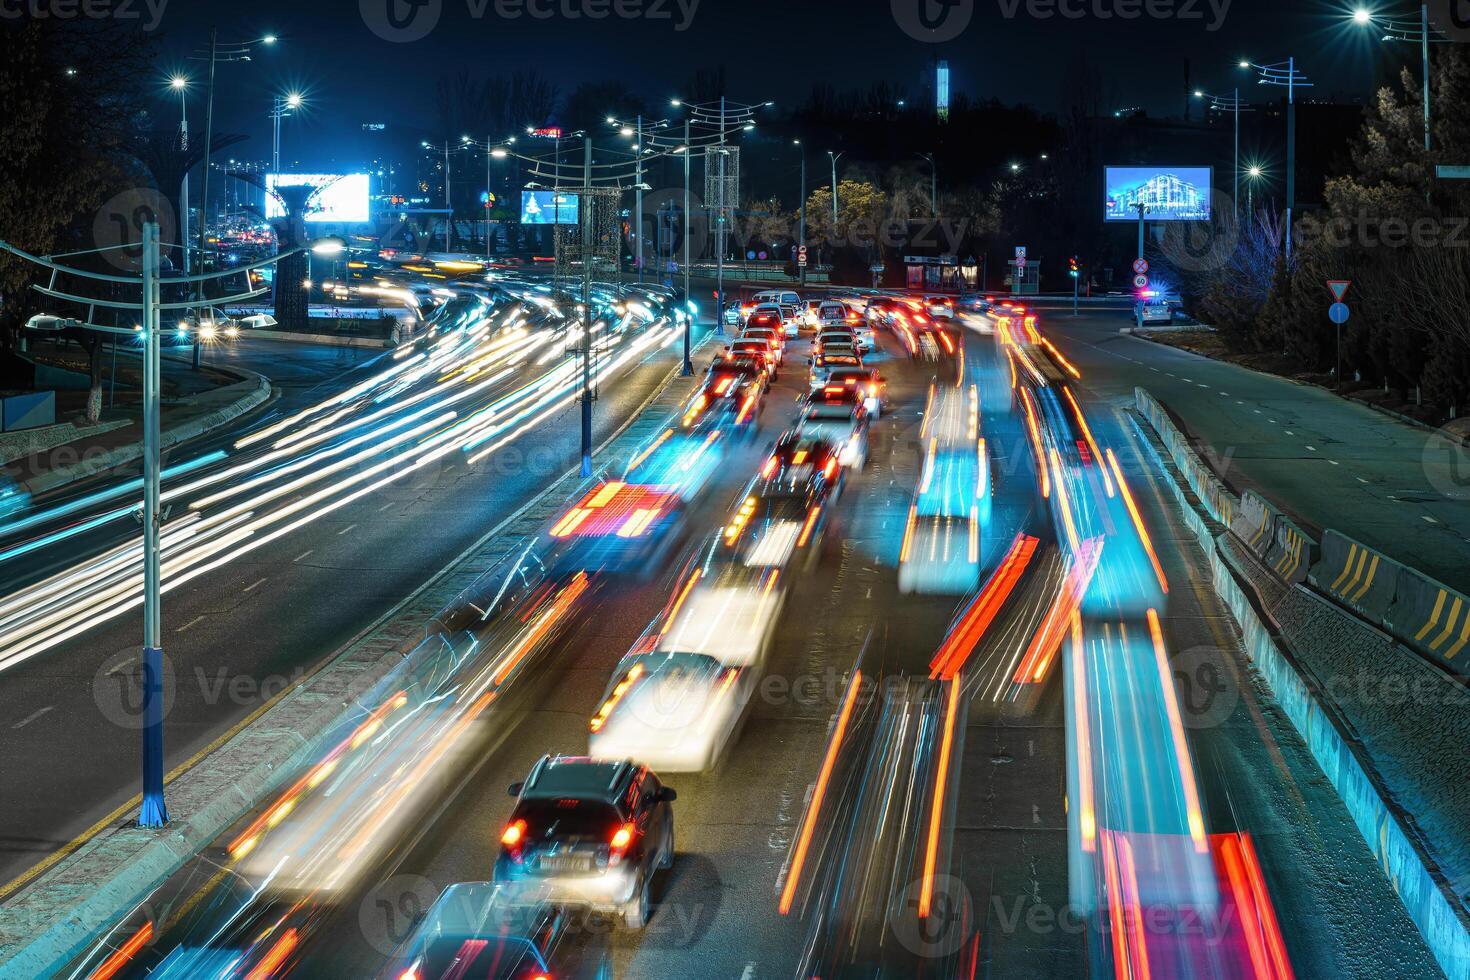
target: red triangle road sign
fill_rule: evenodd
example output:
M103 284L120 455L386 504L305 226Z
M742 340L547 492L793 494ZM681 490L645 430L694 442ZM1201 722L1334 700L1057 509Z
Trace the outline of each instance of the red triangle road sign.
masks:
M1333 296L1336 302L1341 303L1352 284L1352 280L1328 280L1327 285Z

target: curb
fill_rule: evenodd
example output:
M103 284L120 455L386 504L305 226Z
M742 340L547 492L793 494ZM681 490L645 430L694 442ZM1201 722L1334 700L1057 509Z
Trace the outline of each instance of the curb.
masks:
M270 380L258 374L251 379L216 391L241 391L234 401L207 415L165 430L161 434L160 448L165 451L187 441L197 438L246 414L263 404L271 395L273 390ZM34 497L136 460L143 455L142 442L135 442L106 452L99 456L53 470L18 484L19 488Z
M241 337L253 337L287 343L306 343L326 346L355 347L379 350L390 349L394 346L389 339L378 340L371 338L298 333L264 330L242 331Z
M1164 441L1143 412L1129 412L1140 439L1166 477L1177 508L1211 565L1214 587L1240 628L1244 650L1273 692L1280 710L1287 716L1345 807L1430 951L1449 978L1470 979L1470 923L1441 869L1419 843L1412 816L1397 805L1356 736L1328 699L1320 697L1315 680L1299 665L1286 639L1218 544L1226 529L1197 510L1180 480L1148 435Z
M521 506L343 647L322 659L310 673L207 757L212 765L201 769L199 758L169 786L177 811L193 815L158 832L122 824L98 835L29 884L0 909L0 975L45 976L61 970L177 870L278 789L287 776L316 758L363 701L368 703L413 662L413 653L425 645L426 629L444 613L444 603L429 594L447 579L454 579L448 603L506 557L504 531L571 484L580 488L584 480L574 466ZM681 375L677 358L664 379L593 452L599 457L632 428Z

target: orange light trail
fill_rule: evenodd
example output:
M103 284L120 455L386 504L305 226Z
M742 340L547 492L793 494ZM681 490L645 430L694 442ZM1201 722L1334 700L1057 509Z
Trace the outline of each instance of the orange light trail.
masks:
M271 806L264 811L234 840L226 848L232 856L240 857L239 851L246 845L252 845L258 832L277 821L275 816L284 809L293 806L298 795L304 790L319 784L322 777L332 769L341 755L360 744L362 735L377 729L388 714L407 703L405 692L399 691L385 701L355 728L351 734L336 746L315 766L304 775Z
M1100 462L1103 460L1103 455L1096 441L1080 407L1069 387L1064 385L1062 390L1073 410L1086 441L1092 452L1094 458ZM1114 496L1113 483L1106 466L1100 466L1103 476L1106 493L1109 498Z
M1265 937L1276 980L1294 980L1294 973L1286 953L1284 940L1265 883L1251 836L1247 833L1241 833L1238 838L1241 854L1254 900L1256 912Z
M811 538L816 521L822 510L821 506L817 505L810 510L807 517L797 542L797 547L805 547Z
M1028 389L1021 388L1026 416L1028 430L1033 446L1033 450L1038 472L1040 476L1043 498L1050 498L1050 477L1047 464L1046 454L1043 447L1036 417L1036 411L1032 397Z
M1071 662L1074 684L1075 733L1077 750L1079 829L1084 852L1096 852L1097 833L1092 776L1090 727L1087 688L1087 668L1084 658L1084 646L1080 614L1074 611L1071 621Z
M931 661L931 679L951 680L956 677L973 650L1007 600L1031 559L1039 543L1037 538L1018 533L1005 558L982 590L949 633Z
M1131 934L1130 951L1133 961L1130 975L1133 980L1150 980L1151 972L1148 958L1147 941L1143 911L1139 897L1136 869L1131 843L1125 834L1111 834L1118 858L1117 862L1126 904L1126 918Z
M245 980L269 980L286 961L297 945L298 937L296 929L292 928L283 933L267 954L246 976Z
M1115 456L1110 448L1106 452L1106 459L1115 475L1127 509L1148 555L1163 592L1168 595L1169 589L1167 580L1149 535L1143 522L1136 503Z
M1068 361L1060 352L1048 338L1040 338L1042 344L1052 355L1066 371L1076 379L1080 380L1082 376L1079 370Z
M585 572L579 572L540 616L536 625L518 641L497 671L492 676L491 680L494 685L499 686L535 646L554 626L589 586L589 579Z
M1069 621L1078 608L1096 570L1104 541L1100 537L1085 542L1081 553L1075 557L1052 605L1041 626L1034 636L1013 677L1013 682L1019 684L1041 682L1063 640Z
M781 915L787 915L792 906L817 819L845 732L854 707L862 675L861 670L855 669L838 716L837 722L820 770L810 805L805 815L790 869L778 903L778 910Z
M1151 607L1146 613L1154 650L1158 673L1185 796L1189 829L1196 851L1204 854L1208 850L1199 798L1177 699L1177 692L1170 672L1158 612Z
M1050 454L1059 501L1059 508L1062 514L1069 544L1074 555L1080 550L1080 539L1070 507L1070 499L1066 489L1062 473L1062 466L1058 452L1054 448Z
M673 435L673 429L667 429L649 446L638 455L627 467L627 472L631 473L655 451L660 446Z
M88 980L109 980L123 968L154 935L154 927L152 922L146 922L125 943L114 952L89 976Z
M937 861L940 827L947 784L949 765L958 707L961 683L957 678L949 681L949 698L931 809L929 831L918 903L918 917L923 920L929 916L932 902L933 878Z

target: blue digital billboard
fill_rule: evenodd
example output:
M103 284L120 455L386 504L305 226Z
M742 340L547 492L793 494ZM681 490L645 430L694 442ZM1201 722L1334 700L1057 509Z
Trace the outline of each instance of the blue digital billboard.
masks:
M579 223L579 199L577 194L573 193L553 191L527 190L522 192L521 223L533 225L574 224Z
M1139 220L1139 204L1146 208L1145 218L1149 221L1209 221L1211 217L1211 190L1213 183L1213 170L1209 167L1110 167L1105 168L1106 205L1105 220L1109 222L1135 222Z

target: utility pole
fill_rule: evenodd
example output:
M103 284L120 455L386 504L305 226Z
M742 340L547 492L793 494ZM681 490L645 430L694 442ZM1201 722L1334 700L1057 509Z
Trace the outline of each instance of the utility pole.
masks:
M1293 222L1296 180L1295 165L1296 141L1296 113L1294 99L1294 92L1296 84L1296 74L1293 56L1288 59L1289 66L1288 79L1288 140L1287 199L1285 237L1286 255L1290 260L1293 244Z
M595 230L591 190L592 146L590 134L584 134L583 188L579 207L581 230L581 250L583 269L582 307L583 341L583 389L581 405L581 442L582 458L581 475L585 478L592 476L592 395L591 372L592 344L591 269L593 237Z
M838 186L836 164L845 151L836 153L828 151L831 164L832 217L834 231L838 221Z
M804 146L800 152L800 207L799 230L799 246L804 251L807 246L807 207L806 174L806 158ZM804 288L807 282L807 265L803 262L798 262L800 285ZM801 141L797 141L799 146Z
M692 146L691 141L691 122L686 115L684 142L684 195L683 218L683 254L684 294L686 305L686 311L690 315L686 318L683 342L683 355L682 376L689 377L693 372L691 357L693 311L691 307L692 302L690 280L690 241L693 224L692 220L690 187ZM717 319L723 319L723 309L717 311Z
M205 152L202 168L199 224L198 233L198 254L201 274L205 271L207 266L206 235L212 143L212 129L217 58L218 53L217 28L212 26L210 40L208 96L206 113ZM196 309L193 340L192 365L195 370L200 369L201 353L198 333L202 318L204 287L202 280L198 285L200 305ZM187 213L182 224L187 225Z
M485 256L488 261L491 257L491 221L490 217L491 209L491 187L492 171L491 167L493 140L493 136L487 136L486 143L486 178L485 225Z
M635 262L637 267L638 281L641 286L644 280L643 257L643 240L644 236L643 213L643 128L641 112L637 117L635 153Z
M143 315L144 349L144 490L143 513L144 596L144 645L142 669L144 704L143 789L138 824L144 828L161 828L169 822L164 795L163 730L164 710L161 623L160 498L160 414L161 332L159 270L159 226L150 221L143 226Z
M444 146L445 172L445 202L446 208L445 249L446 253L452 252L452 232L453 214L451 190L451 168L449 140L446 138Z
M716 223L717 283L716 329L719 334L724 334L724 312L725 306L724 273L725 196L728 161L725 148L726 140L726 97L722 95L720 101L719 150L717 154L719 187L717 198L718 209Z
M1427 3L1421 3L1421 44L1423 75L1423 92L1424 144L1426 152L1431 149L1431 110L1430 106L1431 96L1430 88L1431 84L1429 56L1429 32L1428 7Z

